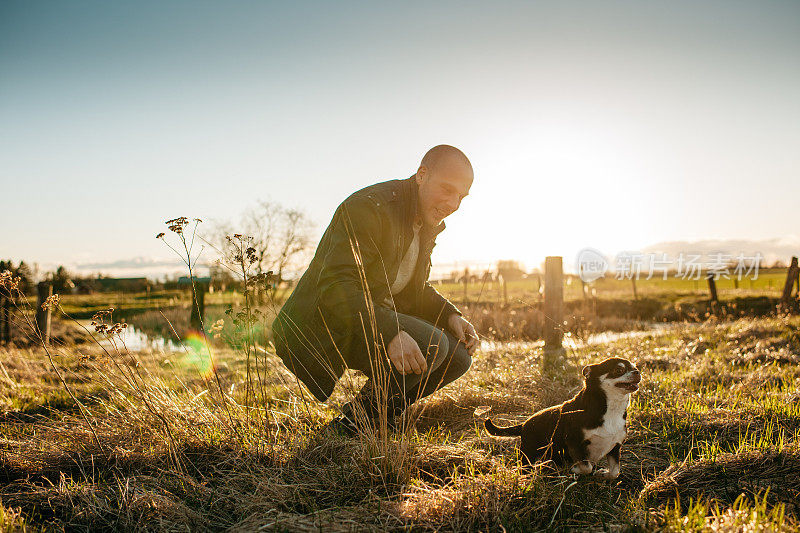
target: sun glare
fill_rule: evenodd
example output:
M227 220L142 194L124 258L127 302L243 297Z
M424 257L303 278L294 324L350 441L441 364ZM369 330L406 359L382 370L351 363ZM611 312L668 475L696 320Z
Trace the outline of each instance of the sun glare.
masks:
M480 207L473 202L465 202L465 213L456 215L448 225L456 233L463 232L482 245L474 258L491 262L501 257L518 259L534 268L548 255L571 256L585 246L615 250L637 245L648 238L646 227L632 222L645 215L645 203L638 201L647 190L646 149L634 125L621 123L610 118L605 122L567 116L539 122L525 131L510 132L509 137L478 150L475 155L477 172L472 198L481 198ZM464 257L463 249L452 254Z
M207 341L202 333L192 331L183 339L187 350L183 358L184 367L194 368L205 379L211 378L215 371L215 365L208 347Z

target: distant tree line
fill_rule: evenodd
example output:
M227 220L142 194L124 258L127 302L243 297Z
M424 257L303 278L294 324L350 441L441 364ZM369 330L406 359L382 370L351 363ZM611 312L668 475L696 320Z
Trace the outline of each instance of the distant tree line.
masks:
M32 286L35 280L34 273L32 269L25 261L21 261L15 266L12 260L0 260L0 272L9 271L15 276L20 278L19 288L20 292L26 293L29 291L33 290Z
M11 260L0 260L0 272L8 270L20 278L19 289L21 293L28 295L36 294L36 283L42 281L49 281L53 287L53 293L59 294L85 293L119 291L128 292L144 291L149 286L158 285L143 277L139 278L116 278L104 276L100 274L84 275L77 275L71 272L63 264L52 271L40 272L38 267L33 268L23 260L16 264Z

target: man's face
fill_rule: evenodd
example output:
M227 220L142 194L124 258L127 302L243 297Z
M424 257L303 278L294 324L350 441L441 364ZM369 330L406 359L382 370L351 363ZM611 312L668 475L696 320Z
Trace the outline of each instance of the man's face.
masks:
M419 213L427 226L436 227L448 216L458 209L463 198L468 195L473 179L472 169L461 161L457 160L446 160L438 163L432 172L422 165L415 176L418 186Z

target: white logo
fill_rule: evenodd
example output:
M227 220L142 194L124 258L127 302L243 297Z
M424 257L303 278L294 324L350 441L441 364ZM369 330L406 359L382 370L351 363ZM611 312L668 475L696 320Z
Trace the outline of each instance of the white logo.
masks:
M588 283L603 277L608 270L609 264L605 257L598 251L592 248L584 248L578 253L576 261L576 266L580 279Z

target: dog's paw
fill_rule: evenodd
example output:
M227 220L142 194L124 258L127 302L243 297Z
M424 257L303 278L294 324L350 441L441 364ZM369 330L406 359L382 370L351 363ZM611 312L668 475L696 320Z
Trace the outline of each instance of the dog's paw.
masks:
M592 471L592 464L588 461L579 461L571 467L571 472L576 474L583 475L590 474Z
M594 472L594 475L601 479L606 480L615 480L619 475L619 470L614 471L610 471L606 468L602 468L598 469Z
M491 411L492 407L490 406L479 406L477 407L476 407L473 414L474 414L474 418L479 419L484 419L489 412Z

